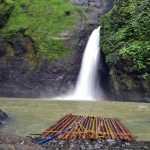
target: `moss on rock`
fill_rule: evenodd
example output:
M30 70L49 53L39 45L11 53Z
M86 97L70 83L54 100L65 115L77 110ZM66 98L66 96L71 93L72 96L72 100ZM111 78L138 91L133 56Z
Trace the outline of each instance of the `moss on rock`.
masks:
M5 24L8 20L12 11L13 11L14 7L12 4L8 4L3 2L0 4L0 29L4 27Z
M60 1L52 0L46 0L42 1L32 0L5 0L5 3L0 5L0 13L2 9L3 9L7 10L10 5L14 7L13 11L7 23L4 27L4 28L0 30L0 34L4 36L4 37L9 36L18 32L19 31L24 31L24 35L31 37L35 43L38 49L38 56L42 57L43 56L48 56L50 60L51 59L53 60L63 56L69 51L65 44L66 39L61 36L60 34L65 31L69 30L73 30L74 26L76 23L78 16L78 10L79 12L81 8L73 6L70 2L70 0L58 0ZM70 11L70 15L66 15L66 11Z

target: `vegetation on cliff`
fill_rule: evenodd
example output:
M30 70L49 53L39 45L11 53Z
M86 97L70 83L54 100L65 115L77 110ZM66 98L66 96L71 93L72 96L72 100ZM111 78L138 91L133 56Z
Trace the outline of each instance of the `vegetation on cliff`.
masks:
M71 6L70 0L45 0L41 1L33 0L5 0L4 3L0 4L0 12L2 13L6 12L8 13L9 8L13 8L13 9L9 18L3 17L3 18L7 19L7 24L0 29L0 34L4 36L2 37L10 36L17 33L18 32L22 32L26 35L30 37L35 43L39 53L38 54L42 56L42 55L46 55L47 56L51 59L56 59L61 56L62 56L68 52L68 48L65 41L64 33L68 31L69 30L73 30L73 26L74 26L77 20L77 15L80 10L81 9L72 5Z
M150 20L150 5L148 0L143 0L139 1L135 0L124 1L117 0L115 5L112 11L107 14L103 19L104 26L102 44L102 48L107 56L107 60L108 64L116 64L118 60L118 59L122 59L122 61L128 61L128 67L126 68L124 67L125 70L128 71L130 65L130 71L137 70L142 72L144 71L145 73L150 66L150 26L149 28Z
M141 92L145 89L148 90L148 85L150 81L150 26L149 28L150 20L150 5L149 0L139 0L141 1L133 0L116 0L115 7L114 5L113 9L102 18L102 23L103 25L101 47L104 52L106 56L106 61L108 65L110 70L111 82L113 82L114 88L116 91L120 90L124 91L134 89L142 89Z

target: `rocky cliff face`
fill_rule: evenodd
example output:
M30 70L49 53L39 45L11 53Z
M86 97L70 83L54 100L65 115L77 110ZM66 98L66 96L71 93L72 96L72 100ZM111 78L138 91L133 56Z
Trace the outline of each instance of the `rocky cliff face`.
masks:
M107 95L111 98L116 100L133 101L141 101L150 102L150 44L149 40L150 36L150 29L148 24L150 23L150 5L148 0L143 0L139 1L133 0L125 1L117 0L115 5L109 13L103 17L102 21L103 29L101 34L102 38L101 46L103 51L106 58L106 67L108 67L107 80L107 84L109 87L107 91Z
M33 16L36 14L29 12L30 4L22 3L18 6L10 4L5 4L4 6L4 1L2 2L3 6L0 13L0 28L1 33L0 40L0 97L45 97L54 96L65 92L69 89L74 88L74 84L75 84L80 67L81 60L83 52L89 36L94 28L100 25L100 17L111 9L115 0L72 0L72 5L80 9L77 14L75 26L73 29L61 32L58 37L52 36L54 37L48 36L47 39L50 42L44 43L44 48L43 47L43 43L39 44L37 38L31 31L35 28L32 26L27 26L17 29L16 24L14 26L10 26L10 22L13 22L11 16L19 15L16 10L14 11L15 7L18 7L24 15L22 19L27 15ZM55 54L59 50L69 49L70 51L63 56L58 58L54 60L48 58L47 55L54 55L53 51L48 52L41 57L39 55L40 51L39 46L45 49L46 45L52 49L55 49ZM65 11L65 15L69 16L72 12L70 10ZM63 46L56 44L56 42L63 42ZM53 42L50 46L45 44L48 44L53 40ZM49 8L46 12L50 13ZM7 32L8 28L11 31ZM43 32L47 34L46 30Z

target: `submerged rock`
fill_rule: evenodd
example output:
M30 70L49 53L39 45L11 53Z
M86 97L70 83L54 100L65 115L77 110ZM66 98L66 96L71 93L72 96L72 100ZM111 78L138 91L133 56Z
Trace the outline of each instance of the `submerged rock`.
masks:
M8 116L5 112L0 109L0 120L4 120L8 118Z
M3 124L5 120L9 118L7 114L3 111L0 109L0 125L2 125Z

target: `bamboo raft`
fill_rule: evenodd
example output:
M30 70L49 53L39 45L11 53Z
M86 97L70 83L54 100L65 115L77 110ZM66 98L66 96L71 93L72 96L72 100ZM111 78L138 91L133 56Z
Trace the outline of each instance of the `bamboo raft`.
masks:
M59 133L60 132L69 128L72 127L72 128L62 134L61 133L58 137L57 135L57 139L72 140L78 140L76 139L85 140L106 140L111 139L119 141L135 141L135 138L131 133L123 124L119 119L115 118L105 118L90 116L84 116L68 114L61 119L55 124L49 128L44 131L41 136L45 138Z

